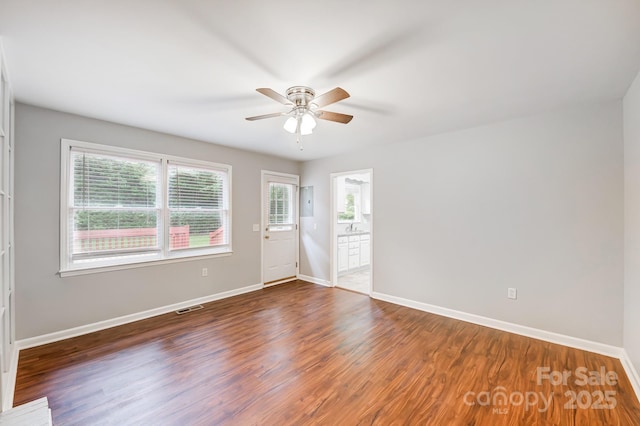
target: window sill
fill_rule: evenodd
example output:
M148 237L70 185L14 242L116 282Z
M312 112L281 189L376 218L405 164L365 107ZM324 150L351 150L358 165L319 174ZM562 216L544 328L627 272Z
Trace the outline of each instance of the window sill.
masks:
M225 252L209 254L196 255L170 258L123 264L100 266L92 266L81 268L61 270L57 273L62 277L66 277L91 274L107 272L130 269L153 266L167 264L199 260L230 256L234 253L230 250Z

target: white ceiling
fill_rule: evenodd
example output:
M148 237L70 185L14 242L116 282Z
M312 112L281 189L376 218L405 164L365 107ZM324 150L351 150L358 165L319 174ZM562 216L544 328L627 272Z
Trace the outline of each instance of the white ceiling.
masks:
M215 1L179 0L1 0L0 5L0 31L16 99L21 102L216 143L302 160L324 157L379 144L390 143L578 103L622 97L640 67L640 0L328 0L320 1L258 0ZM349 125L320 121L312 136L303 137L305 151L295 149L295 137L282 129L285 117L249 122L243 117L287 110L284 106L254 91L259 87L270 87L282 94L291 85L309 85L320 94L339 85L350 93L352 97L325 109L356 116Z

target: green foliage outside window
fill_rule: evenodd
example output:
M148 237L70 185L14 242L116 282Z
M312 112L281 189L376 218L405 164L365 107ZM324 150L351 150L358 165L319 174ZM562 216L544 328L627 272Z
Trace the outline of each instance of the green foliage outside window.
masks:
M222 224L221 215L219 211L198 211L198 209L223 209L223 183L221 178L218 174L206 171L201 171L194 169L180 168L176 171L169 174L169 206L171 210L170 217L170 226L179 226L190 225L190 235L207 234L211 231L218 229Z
M350 193L346 195L345 212L340 212L338 215L338 219L341 221L353 221L355 218L355 195Z
M157 228L156 196L157 166L151 163L130 161L88 154L76 156L74 160L74 230L96 230L150 228ZM169 205L172 210L170 217L170 226L179 226L190 225L190 234L207 233L220 227L222 223L221 214L217 212L193 210L198 208L207 209L221 209L223 205L223 182L218 174L194 169L180 169L179 173L172 173L169 177ZM149 211L134 210L147 207Z

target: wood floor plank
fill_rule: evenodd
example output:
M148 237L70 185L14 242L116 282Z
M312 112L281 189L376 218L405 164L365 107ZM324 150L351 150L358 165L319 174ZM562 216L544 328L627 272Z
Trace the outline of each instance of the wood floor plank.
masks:
M234 424L249 425L350 424L505 425L536 424L575 425L640 425L640 405L619 361L612 358L422 312L376 300L360 294L297 281L206 304L204 309L183 315L168 314L47 345L21 351L14 404L18 405L47 396L55 425L203 425ZM582 384L578 379L579 370L615 372L619 381L614 385L603 383ZM572 372L566 384L538 378L538 367L554 372ZM606 391L613 408L594 408ZM575 409L571 408L572 392L578 397Z

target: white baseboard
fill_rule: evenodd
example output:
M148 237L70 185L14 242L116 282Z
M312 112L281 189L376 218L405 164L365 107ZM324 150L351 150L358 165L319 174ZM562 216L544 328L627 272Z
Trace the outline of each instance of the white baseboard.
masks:
M320 285L327 287L333 287L333 286L330 281L325 280L314 277L309 276L300 274L298 274L297 278L301 280Z
M16 341L16 345L19 350L38 346L90 333L160 315L198 304L206 303L254 291L263 289L263 284L258 284L198 298L141 312L68 329L43 335Z
M640 377L624 348L609 345L516 324L450 309L372 291L371 298L459 320L550 342L618 358L621 362L636 394L640 401ZM3 406L9 408L13 405L13 401L19 355L20 350L42 345L144 319L170 312L190 306L214 301L263 289L262 283L211 295L174 304L116 318L17 341L14 345L6 390L4 397ZM299 279L316 284L332 288L331 282L306 275L298 275Z
M640 402L640 377L625 349L622 349L623 355L620 360L631 383L637 398Z
M613 357L619 359L631 383L636 396L640 402L640 377L624 348L592 341L520 325L503 321L450 309L376 292L372 292L371 297L375 299L459 320L537 339Z
M600 354L617 358L621 358L623 349L619 347L596 342L539 329L463 312L389 295L377 292L373 292L371 296L376 299L416 309L423 311L488 327L529 337Z

